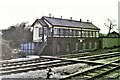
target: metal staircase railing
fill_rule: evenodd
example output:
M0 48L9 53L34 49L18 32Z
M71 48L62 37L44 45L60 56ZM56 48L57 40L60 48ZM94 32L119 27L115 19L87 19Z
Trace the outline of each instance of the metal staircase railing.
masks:
M47 43L47 40L46 42L42 42L39 48L38 53L39 54L41 54L45 47L46 47Z
M36 49L36 54L40 55L46 46L47 44L47 39L45 39L44 42L38 43L37 50Z

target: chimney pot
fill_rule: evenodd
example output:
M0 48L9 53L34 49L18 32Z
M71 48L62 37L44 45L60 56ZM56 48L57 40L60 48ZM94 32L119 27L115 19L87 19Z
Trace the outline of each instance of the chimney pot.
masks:
M62 15L61 18L62 20Z
M87 20L87 23L89 23L89 20Z
M49 14L50 19L51 18L51 14Z
M82 22L82 19L80 19L80 22Z

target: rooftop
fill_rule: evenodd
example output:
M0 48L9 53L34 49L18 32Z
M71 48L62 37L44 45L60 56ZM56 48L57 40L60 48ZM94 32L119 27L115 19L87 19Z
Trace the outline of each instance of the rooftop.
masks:
M48 26L46 22L45 21L45 20L50 24L53 26L57 26L70 27L75 27L86 28L84 29L88 28L86 29L92 29L101 30L99 28L90 22L83 22L81 19L80 21L69 19L64 19L60 18L48 17L44 16L40 19L35 20L37 21L43 26Z

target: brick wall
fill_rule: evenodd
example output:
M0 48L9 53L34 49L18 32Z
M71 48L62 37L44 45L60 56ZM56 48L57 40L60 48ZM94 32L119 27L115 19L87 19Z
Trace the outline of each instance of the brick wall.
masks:
M78 51L85 51L90 50L99 49L99 38L79 38L73 37L69 38L71 37L67 38L68 37L64 38L64 37L59 38L61 37L57 37L55 38L48 38L47 45L44 49L42 53L40 54L43 55L58 55L56 56L61 55L63 55L72 53ZM91 44L91 48L90 46ZM95 46L96 44L96 48Z

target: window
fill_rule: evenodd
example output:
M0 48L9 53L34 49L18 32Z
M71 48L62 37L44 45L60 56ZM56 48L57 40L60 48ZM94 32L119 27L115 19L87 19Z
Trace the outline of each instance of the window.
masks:
M63 35L65 38L66 31L65 33L65 29L63 29Z
M88 33L89 38L90 37L92 37L92 32L90 30Z
M44 35L47 35L47 28L44 28Z
M85 37L85 33L86 32L82 31L82 37Z
M65 36L68 37L69 33L68 29L65 29Z
M96 32L93 31L93 37L95 37L96 36Z
M72 36L73 33L72 32L74 31L70 30L69 35L70 36Z
M88 32L87 30L85 34L86 36L87 38L88 36Z
M50 38L51 33L50 30L52 29L48 28L47 30L48 32L47 33Z
M74 29L73 31L73 36L75 36L76 35L76 31Z
M62 29L60 29L60 33L62 37L64 34L64 30Z
M81 37L81 31L77 32L79 33L79 37Z
M54 28L54 34L57 34L57 30L58 29Z
M96 32L96 37L99 37L99 32Z
M93 31L91 31L91 37L93 37Z
M42 36L43 31L42 28L39 28L39 37L43 37Z
M76 30L76 36L79 36L79 32L80 31Z
M82 31L82 37L86 37L84 35L84 31Z
M59 28L58 31L59 36L61 36L61 33L60 35L61 31Z

